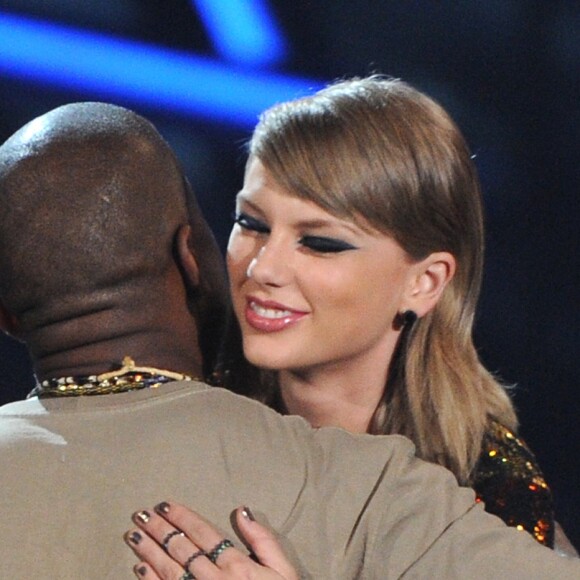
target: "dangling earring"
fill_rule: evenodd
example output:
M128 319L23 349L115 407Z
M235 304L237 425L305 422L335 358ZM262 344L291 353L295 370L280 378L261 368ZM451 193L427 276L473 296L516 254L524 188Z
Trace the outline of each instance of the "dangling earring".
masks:
M393 385L393 381L400 381L404 384L405 367L408 349L411 336L411 330L418 317L416 313L412 310L406 310L396 314L396 328L401 331L391 362L388 381L387 392L390 392L389 385Z
M402 325L407 328L409 328L413 326L413 325L416 321L418 317L416 313L412 310L405 310L401 315L402 321Z

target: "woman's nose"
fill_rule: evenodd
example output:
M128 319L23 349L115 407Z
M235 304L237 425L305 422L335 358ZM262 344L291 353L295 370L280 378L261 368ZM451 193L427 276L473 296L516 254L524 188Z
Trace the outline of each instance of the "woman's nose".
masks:
M282 286L290 282L291 276L290 257L289 252L285 250L282 243L277 243L270 239L267 243L262 246L250 262L246 272L247 277L260 284L272 286Z

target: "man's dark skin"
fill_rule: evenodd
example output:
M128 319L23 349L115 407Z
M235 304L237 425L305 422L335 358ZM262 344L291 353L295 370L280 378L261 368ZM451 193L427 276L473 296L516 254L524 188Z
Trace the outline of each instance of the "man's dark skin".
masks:
M136 364L202 377L210 373L228 308L227 288L220 253L189 186L171 150L148 121L123 108L99 103L80 103L63 106L26 125L0 148L0 327L28 345L38 379L96 374L119 368L125 355L131 356Z

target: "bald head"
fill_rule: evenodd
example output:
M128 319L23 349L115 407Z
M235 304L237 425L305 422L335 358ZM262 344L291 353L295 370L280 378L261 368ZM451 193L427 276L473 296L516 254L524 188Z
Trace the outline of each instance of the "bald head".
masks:
M11 137L0 149L0 265L3 273L0 291L7 306L18 313L33 308L53 295L88 291L97 287L109 287L137 276L151 275L167 266L171 256L172 237L178 224L188 222L182 176L167 145L148 122L126 109L98 103L79 103L62 107L34 120Z
M223 301L216 306L214 302L223 292L221 256L171 149L149 122L127 109L102 103L75 103L58 108L32 121L17 132L0 147L0 299L6 309L19 319L24 329L33 333L64 321L84 317L96 312L115 309L124 313L140 310L145 319L145 309L165 308L163 294L167 288L169 272L176 270L176 234L181 227L191 224L190 246L199 263L201 286L206 295L211 295L212 309L223 308ZM188 300L208 298L197 288L185 287Z

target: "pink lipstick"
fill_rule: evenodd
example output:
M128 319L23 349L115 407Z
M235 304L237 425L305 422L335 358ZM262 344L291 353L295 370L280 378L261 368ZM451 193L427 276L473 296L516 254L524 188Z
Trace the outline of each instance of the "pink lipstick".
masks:
M248 298L245 313L245 317L248 324L255 329L264 332L275 332L280 331L296 323L309 313L306 312L294 310L272 301L263 301L252 298Z

